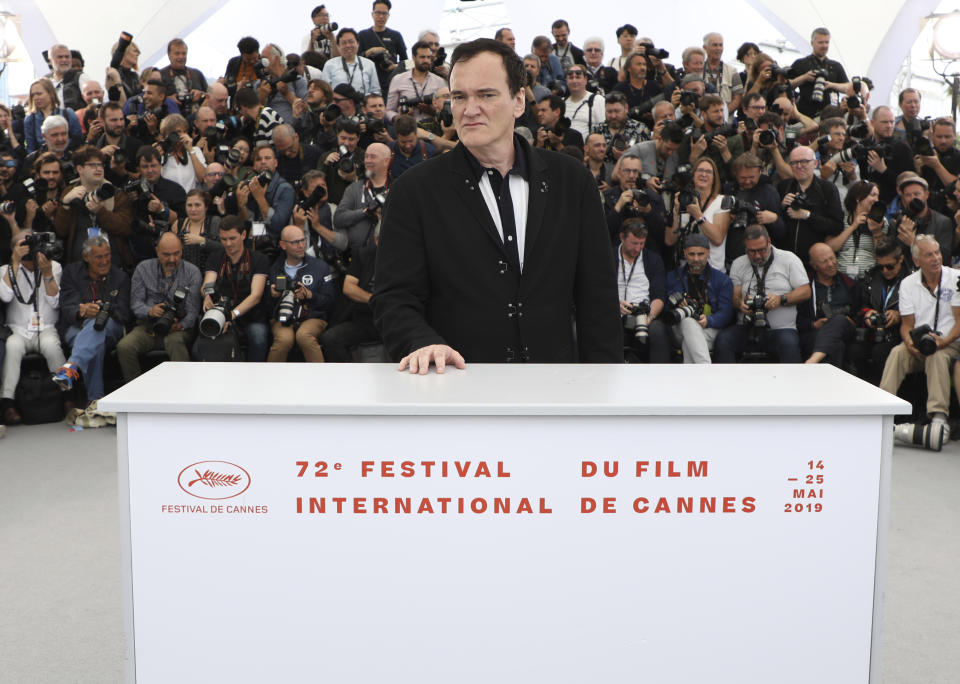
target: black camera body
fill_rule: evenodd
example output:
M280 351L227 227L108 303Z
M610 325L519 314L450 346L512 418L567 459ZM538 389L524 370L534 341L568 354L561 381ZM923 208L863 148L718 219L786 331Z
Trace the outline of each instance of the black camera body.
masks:
M686 293L675 292L668 296L667 301L668 308L662 315L664 322L670 325L674 325L679 324L684 318L691 318L697 321L704 312L703 303Z
M114 313L115 305L115 300L118 294L118 290L112 290L101 303L100 309L95 318L93 327L98 332L103 331L108 321Z
M721 208L730 212L731 218L731 223L730 228L733 230L743 230L757 221L757 216L760 210L758 203L755 201L751 202L739 199L731 195L726 195L721 201Z
M23 237L20 243L27 246L31 255L42 254L52 260L58 260L62 258L63 252L63 245L54 232L39 232L29 234Z
M759 287L752 297L745 298L745 303L751 312L744 314L744 324L755 329L765 329L769 327L767 319L766 304L766 297L765 288Z
M648 301L644 301L630 307L629 315L634 316L636 320L634 327L634 338L640 344L647 344L649 337L649 323L650 305Z
M164 336L169 333L176 320L183 320L186 316L186 306L187 290L179 288L174 291L172 298L173 302L165 302L159 303L164 310L163 314L158 318L151 320L148 324L149 331L156 336Z
M789 208L796 210L810 210L811 206L809 199L806 193L802 191L796 192Z
M911 330L909 334L914 345L924 356L932 356L937 350L937 342L933 335L941 335L941 333L932 329L930 325L925 324Z
M326 188L322 185L317 185L310 194L299 201L297 205L304 212L308 211L325 200L327 196Z

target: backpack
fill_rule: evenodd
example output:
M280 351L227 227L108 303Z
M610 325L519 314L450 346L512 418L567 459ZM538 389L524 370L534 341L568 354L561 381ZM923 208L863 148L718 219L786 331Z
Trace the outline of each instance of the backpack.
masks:
M25 363L15 390L15 402L22 419L22 423L28 425L57 422L61 421L64 417L63 404L63 393L53 381L44 361L41 356L39 361Z

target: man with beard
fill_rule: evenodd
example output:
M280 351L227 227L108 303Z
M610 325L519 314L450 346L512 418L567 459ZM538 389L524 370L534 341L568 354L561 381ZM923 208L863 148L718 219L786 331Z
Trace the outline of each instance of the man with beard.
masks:
M432 104L423 101L425 97L432 95L445 84L443 79L430 71L433 52L427 43L418 41L410 48L413 55L414 69L398 74L390 81L387 99L387 119L391 121L400 114L410 114L418 121L435 116L435 110ZM408 111L401 111L401 97L406 101L418 100L416 105L402 107Z

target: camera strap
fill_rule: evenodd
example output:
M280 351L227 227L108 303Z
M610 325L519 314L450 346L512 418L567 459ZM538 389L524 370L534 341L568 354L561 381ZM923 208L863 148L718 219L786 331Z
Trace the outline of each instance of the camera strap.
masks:
M18 282L19 272L21 270L30 273L27 269L23 268L22 264L18 264L18 273L14 274L10 272L10 277L11 287L18 302L28 306L33 305L34 311L38 313L39 302L37 296L37 292L40 285L40 272L38 268L33 271L33 288L29 299L24 299ZM8 265L8 272L10 271Z
M619 252L619 257L621 272L624 282L624 290L623 301L627 301L627 295L628 287L634 273L635 266L642 258L642 251L634 261L628 274L626 273L625 262L622 251L622 246Z
M756 265L751 262L751 266L757 283L757 290L765 289L765 279L774 258L774 254L772 252L771 255L764 265L762 273L758 272Z
M358 54L352 71L349 69L344 57L341 57L341 61L344 72L348 75L348 83L352 86L353 77L359 67L361 78L361 89L363 89L363 68L361 56Z

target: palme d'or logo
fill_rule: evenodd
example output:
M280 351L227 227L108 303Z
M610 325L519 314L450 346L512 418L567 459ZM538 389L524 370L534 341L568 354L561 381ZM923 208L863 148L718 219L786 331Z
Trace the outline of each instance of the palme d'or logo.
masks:
M208 500L221 500L233 498L240 495L248 489L251 483L250 474L242 467L226 461L202 461L187 466L179 472L178 483L181 489L188 494L197 498Z

